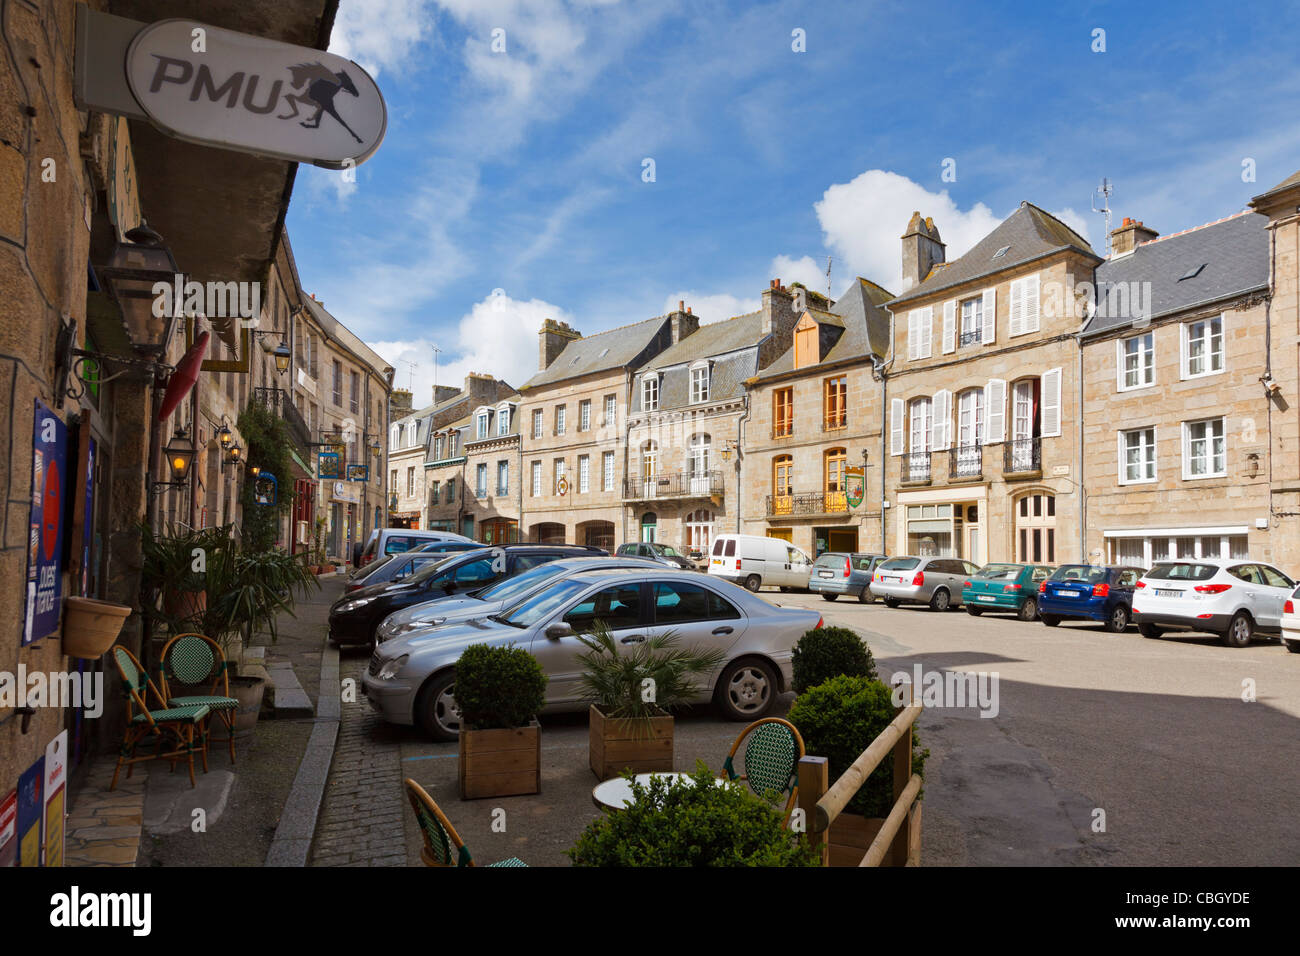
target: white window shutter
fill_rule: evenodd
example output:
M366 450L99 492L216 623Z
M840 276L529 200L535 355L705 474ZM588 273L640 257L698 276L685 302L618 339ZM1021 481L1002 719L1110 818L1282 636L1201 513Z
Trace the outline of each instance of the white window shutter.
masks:
M1019 335L1023 330L1023 280L1014 280L1010 286L1010 303L1009 336Z
M1024 297L1022 323L1022 331L1029 332L1039 331L1040 325L1040 293L1039 276L1036 274L1023 280L1022 293Z
M985 444L999 444L1005 440L1005 414L1006 384L1005 380L992 379L985 385L985 399L987 422L985 433Z
M904 437L905 433L904 426L904 403L902 399L895 398L891 400L890 415L891 437L891 455L898 456L904 453Z
M946 450L950 443L951 421L951 392L947 390L940 390L935 393L932 404L931 449L939 451Z
M1187 346L1188 332L1190 327L1187 323L1183 323L1178 326L1179 343L1180 347L1179 378L1182 380L1187 378L1188 362L1188 350Z
M942 351L946 354L956 351L956 300L950 300L944 303Z
M1116 391L1123 391L1125 379L1124 368L1124 340L1118 339L1116 342Z
M982 333L981 337L983 344L991 344L995 341L996 319L996 288L982 291Z
M920 357L923 358L930 358L932 353L933 307L927 307L921 311L923 352Z
M913 360L917 359L919 352L919 311L913 310L908 313L908 359Z
M1045 372L1042 378L1042 437L1053 437L1060 436L1062 432L1062 368L1056 368Z

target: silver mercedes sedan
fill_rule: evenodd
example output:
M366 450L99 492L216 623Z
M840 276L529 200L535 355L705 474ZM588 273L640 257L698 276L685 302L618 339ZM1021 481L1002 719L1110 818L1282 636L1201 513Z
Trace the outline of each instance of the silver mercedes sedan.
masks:
M823 624L818 611L776 606L736 585L691 571L632 567L581 571L558 579L502 612L416 631L379 643L361 683L370 705L391 723L419 726L436 739L453 740L459 733L459 712L454 699L455 663L469 644L514 645L528 648L539 661L548 677L545 712L584 710L589 705L580 688L581 667L576 657L588 649L577 635L590 632L597 621L604 621L617 641L631 645L672 629L688 648L723 650L726 660L700 683L694 703L714 702L727 719L749 722L768 713L777 696L791 685L791 648L805 632Z

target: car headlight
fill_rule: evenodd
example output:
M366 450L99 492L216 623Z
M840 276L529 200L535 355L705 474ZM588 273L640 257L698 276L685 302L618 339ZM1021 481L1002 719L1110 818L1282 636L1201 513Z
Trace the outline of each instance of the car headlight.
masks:
M376 599L373 597L365 597L347 601L337 607L336 611L339 613L345 613L365 606Z
M385 662L380 668L376 676L380 680L391 680L395 678L409 659L409 654L393 658Z

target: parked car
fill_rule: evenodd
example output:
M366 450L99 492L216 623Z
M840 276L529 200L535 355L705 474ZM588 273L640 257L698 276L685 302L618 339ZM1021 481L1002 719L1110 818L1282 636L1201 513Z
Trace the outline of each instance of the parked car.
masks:
M666 566L690 570L694 570L694 564L678 551L670 546L658 543L638 542L631 542L619 546L616 551L616 556L627 557L640 557L649 559Z
M1039 617L1049 627L1057 626L1063 618L1077 618L1102 622L1106 630L1117 634L1125 631L1131 619L1132 599L1138 579L1145 573L1145 569L1125 566L1098 566L1074 564L1060 566L1048 579L1039 585L1038 603Z
M413 550L388 556L363 567L349 582L346 590L350 592L366 586L404 580L429 563L440 561L452 554L484 547L480 542L438 541L428 543Z
M1013 611L1023 621L1033 621L1038 615L1038 587L1046 581L1055 569L1045 565L1006 563L990 563L979 570L963 583L962 599L967 611L973 616L978 616L987 610Z
M873 593L881 597L886 605L892 608L904 603L927 603L932 610L942 611L962 603L962 590L966 579L979 571L978 566L962 559L939 557L900 556L887 559L878 565L873 575L871 586Z
M1138 581L1132 603L1132 615L1144 637L1157 638L1170 629L1217 633L1228 646L1245 647L1260 633L1280 635L1284 604L1296 587L1296 582L1279 570L1268 565L1248 560L1196 559L1158 562Z
M804 551L779 538L735 534L723 534L714 539L707 573L741 585L754 593L764 586L776 586L783 590L808 588L812 560Z
M803 633L822 624L818 611L776 606L729 583L692 572L660 568L611 568L579 572L559 579L500 614L457 625L415 633L379 644L361 682L370 705L392 723L418 725L436 739L454 739L459 731L459 713L454 700L456 661L468 644L515 645L529 648L548 676L544 712L584 710L589 704L579 680L583 670L577 656L588 649L579 636L592 630L597 621L604 621L617 641L630 645L672 629L689 649L721 649L726 661L697 684L696 703L714 702L726 718L749 722L768 713L777 697L791 685L791 648Z
M375 643L378 626L389 614L411 605L428 602L432 598L477 590L504 578L511 577L539 564L580 554L607 555L602 549L580 546L554 545L508 545L481 548L447 556L441 561L431 562L401 582L381 583L344 594L330 608L328 619L328 638L339 645Z
M1300 585L1284 603L1281 624L1281 638L1288 651L1295 653L1300 653L1300 614L1297 614L1296 608L1300 605Z
M445 531L393 528L373 529L360 558L360 566L364 567L379 557L406 552L433 541L459 541L473 544L472 539L460 534Z
M886 560L887 556L878 554L834 552L827 551L820 555L813 564L808 583L809 590L820 594L826 601L833 601L843 594L854 597L861 603L874 603L875 597L870 586L874 571L880 563Z
M637 557L616 557L580 556L561 559L537 565L517 575L463 595L444 595L422 604L413 605L392 613L382 621L377 632L377 641L382 642L416 631L459 622L500 612L563 577L587 570L597 570L609 567L657 567L648 559Z

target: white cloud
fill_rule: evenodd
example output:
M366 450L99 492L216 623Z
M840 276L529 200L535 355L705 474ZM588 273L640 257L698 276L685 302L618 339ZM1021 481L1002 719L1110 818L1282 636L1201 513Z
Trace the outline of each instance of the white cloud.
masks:
M703 293L687 290L681 290L666 297L662 309L663 315L676 310L679 302L683 302L705 324L723 320L758 310L761 304L759 298L744 298L725 293Z
M433 26L429 0L342 0L330 37L329 52L357 61L372 77L376 77L385 69L396 69L407 61L415 47L431 34Z

